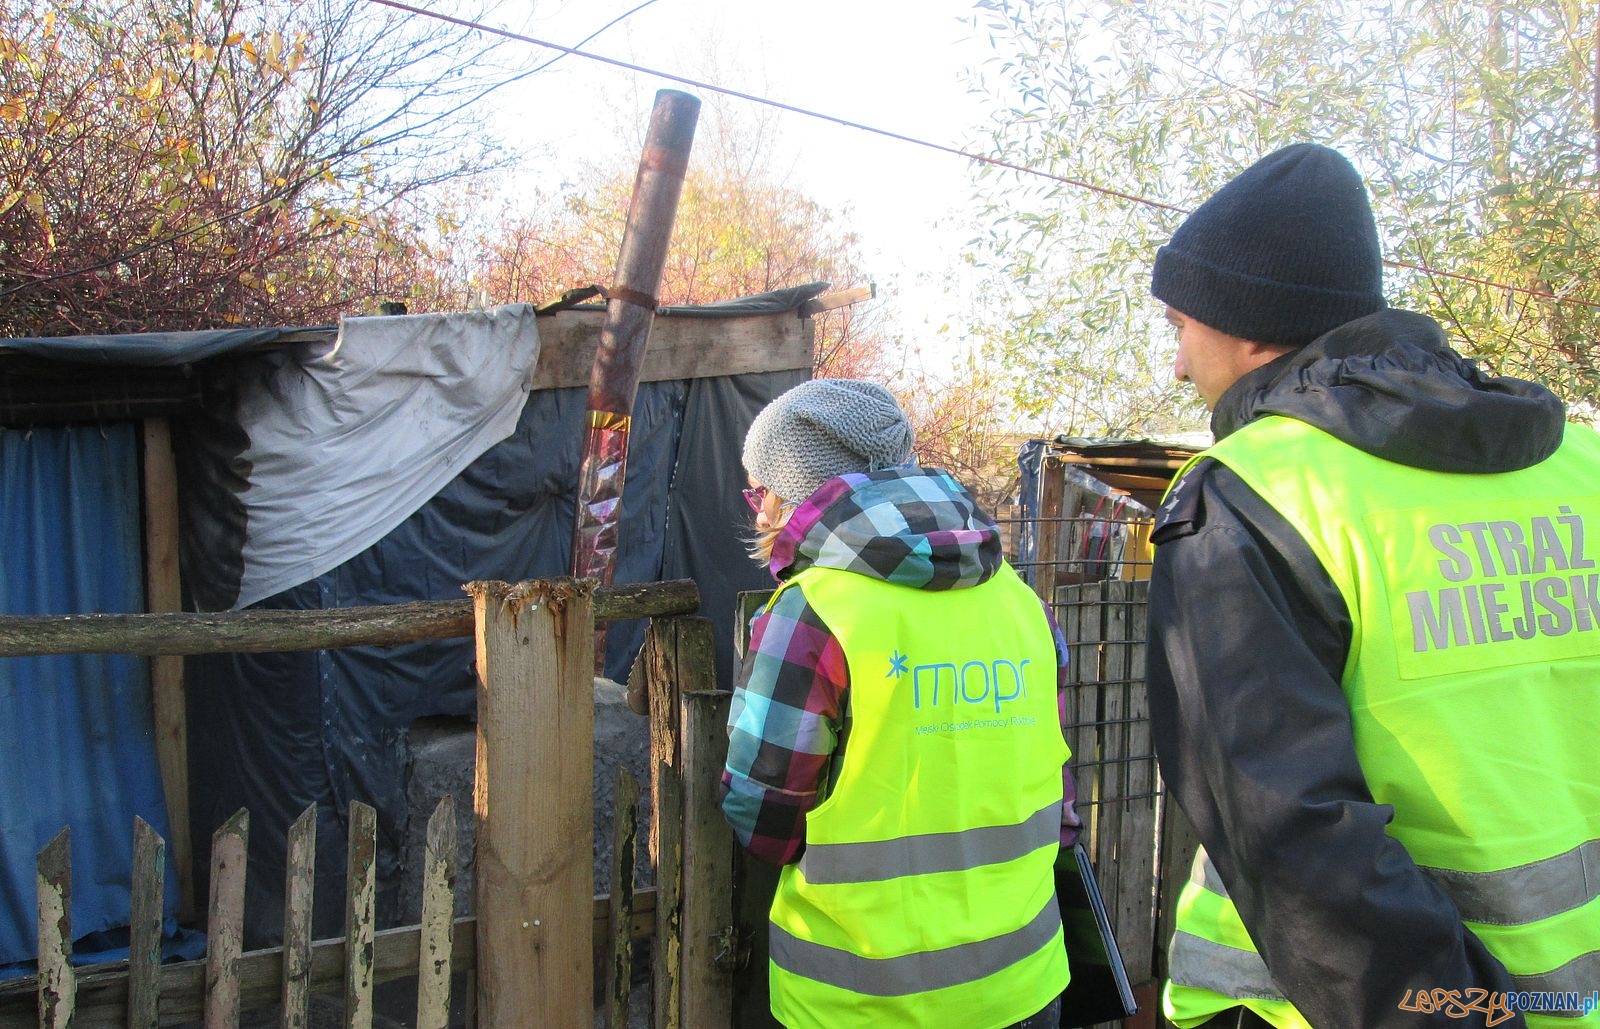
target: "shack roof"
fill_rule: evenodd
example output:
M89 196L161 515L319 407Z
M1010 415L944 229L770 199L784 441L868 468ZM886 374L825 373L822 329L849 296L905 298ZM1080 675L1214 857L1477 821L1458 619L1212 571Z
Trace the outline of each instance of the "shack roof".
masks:
M229 363L226 359L269 350L330 343L338 336L339 326L273 327L30 338L0 338L0 425L16 426L154 416L200 404L207 379ZM820 296L830 284L818 282L702 305L660 306L639 380L656 381L810 367L811 342L803 321L817 311L859 299L857 290ZM605 305L581 302L599 294L597 287L567 292L561 301L536 309L543 346L532 386L536 389L587 385ZM380 318L435 317L431 315L387 315Z

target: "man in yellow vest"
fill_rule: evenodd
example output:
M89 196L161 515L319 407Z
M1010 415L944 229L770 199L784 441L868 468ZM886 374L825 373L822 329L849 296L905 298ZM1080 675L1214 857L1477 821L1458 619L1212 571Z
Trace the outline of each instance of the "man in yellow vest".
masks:
M1216 445L1180 473L1156 519L1148 675L1156 748L1164 781L1204 843L1182 896L1170 949L1164 1013L1178 1027L1600 1026L1600 468L1600 434L1566 421L1563 403L1542 385L1485 374L1450 348L1436 321L1385 306L1378 234L1363 183L1347 159L1326 147L1301 143L1263 157L1194 211L1157 255L1151 285L1177 335L1176 377L1194 384L1210 410Z

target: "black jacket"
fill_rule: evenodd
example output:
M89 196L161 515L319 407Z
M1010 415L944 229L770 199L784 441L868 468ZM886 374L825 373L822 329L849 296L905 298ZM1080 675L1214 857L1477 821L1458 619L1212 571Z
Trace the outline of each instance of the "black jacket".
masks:
M1155 567L1151 582L1149 684L1155 746L1166 786L1190 818L1280 989L1318 1029L1484 1024L1399 1011L1407 990L1425 988L1511 990L1508 973L1463 924L1451 899L1417 868L1403 847L1384 832L1393 809L1374 802L1356 758L1349 711L1340 683L1352 635L1343 598L1302 538L1226 466L1203 460L1157 515ZM1305 421L1364 451L1417 468L1472 473L1514 470L1548 458L1563 438L1564 406L1548 389L1522 380L1486 377L1447 346L1440 326L1419 314L1384 311L1349 323L1241 378L1220 398L1211 422L1218 440L1261 415L1277 414ZM1522 1026L1521 1015L1500 1026Z

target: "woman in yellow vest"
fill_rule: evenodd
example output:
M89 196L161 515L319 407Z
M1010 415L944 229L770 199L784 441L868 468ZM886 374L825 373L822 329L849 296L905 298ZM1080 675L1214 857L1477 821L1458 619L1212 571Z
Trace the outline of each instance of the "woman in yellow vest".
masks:
M963 487L942 470L911 466L912 430L893 396L874 383L818 379L790 389L758 414L742 451L756 527L755 553L781 585L753 626L751 646L730 713L724 811L740 840L755 856L783 865L770 916L769 984L772 1013L788 1029L939 1027L943 1029L1054 1029L1069 975L1051 874L1063 833L1077 827L1062 786L1066 749L1058 723L1057 672L1065 657L1039 600L1003 560L998 529Z

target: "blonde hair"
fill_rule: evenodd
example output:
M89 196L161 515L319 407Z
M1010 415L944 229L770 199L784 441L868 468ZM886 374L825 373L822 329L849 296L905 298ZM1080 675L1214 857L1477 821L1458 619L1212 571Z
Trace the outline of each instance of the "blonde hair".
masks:
M766 529L756 529L747 541L747 551L753 560L764 568L769 567L774 547L777 539L787 524L794 509L794 503L785 501L778 496L780 517L777 524Z

